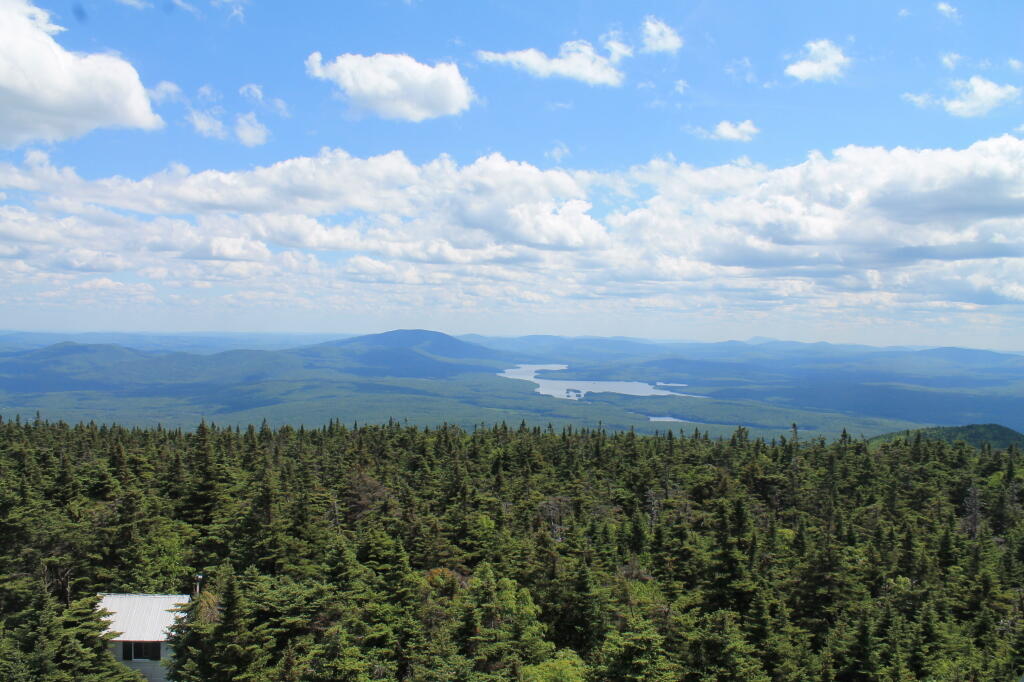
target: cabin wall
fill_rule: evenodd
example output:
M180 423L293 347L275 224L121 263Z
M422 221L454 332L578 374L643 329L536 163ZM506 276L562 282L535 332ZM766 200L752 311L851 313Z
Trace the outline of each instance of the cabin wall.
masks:
M172 654L172 648L165 642L161 643L161 661L139 660L125 661L122 657L122 642L110 642L109 647L111 652L115 659L131 669L139 671L148 682L167 682L167 666Z

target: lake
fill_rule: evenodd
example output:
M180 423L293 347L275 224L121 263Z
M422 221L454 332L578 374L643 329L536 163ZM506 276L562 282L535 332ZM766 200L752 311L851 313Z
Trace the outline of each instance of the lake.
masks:
M557 364L534 365L524 364L498 373L505 378L529 381L537 385L536 392L561 399L578 400L582 398L588 393L606 392L634 396L669 396L702 397L663 389L659 386L682 387L686 384L666 384L659 382L655 385L633 381L596 381L574 380L558 380L536 377L538 371L554 371L567 369L569 365Z

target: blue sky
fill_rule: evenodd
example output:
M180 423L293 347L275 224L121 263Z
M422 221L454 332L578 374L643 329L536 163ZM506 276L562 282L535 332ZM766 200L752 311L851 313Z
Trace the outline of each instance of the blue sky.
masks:
M133 0L67 3L0 0L0 277L5 283L0 327L26 329L369 331L398 327L430 327L452 332L606 334L710 340L765 335L792 339L1024 348L1024 6L1016 2L682 2L440 3L427 0L291 4L233 0Z

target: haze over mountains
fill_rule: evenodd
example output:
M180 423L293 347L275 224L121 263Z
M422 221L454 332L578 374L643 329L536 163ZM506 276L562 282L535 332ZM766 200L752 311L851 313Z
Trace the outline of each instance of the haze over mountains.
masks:
M386 333L346 338L291 335L93 335L46 345L53 336L21 333L0 334L0 413L6 418L41 415L45 418L192 427L202 419L223 424L260 422L320 425L330 420L380 422L393 418L421 424L517 422L608 426L649 431L674 427L727 434L739 424L768 437L785 432L796 422L802 432L833 435L844 429L867 436L923 426L995 423L1024 430L1024 355L957 348L910 349L772 341L705 343L668 343L618 338L538 336L503 338L469 335L460 338L424 330L399 330ZM497 376L503 370L521 364L556 364L569 368L537 374L552 379L683 384L660 388L684 395L633 396L604 392L589 392L578 401L537 394L534 383Z

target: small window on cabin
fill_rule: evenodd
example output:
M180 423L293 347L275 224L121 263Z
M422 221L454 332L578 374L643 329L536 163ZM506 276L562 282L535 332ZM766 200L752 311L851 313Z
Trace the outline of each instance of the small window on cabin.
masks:
M122 647L122 660L128 661L137 660L161 660L161 649L160 642L123 642Z

